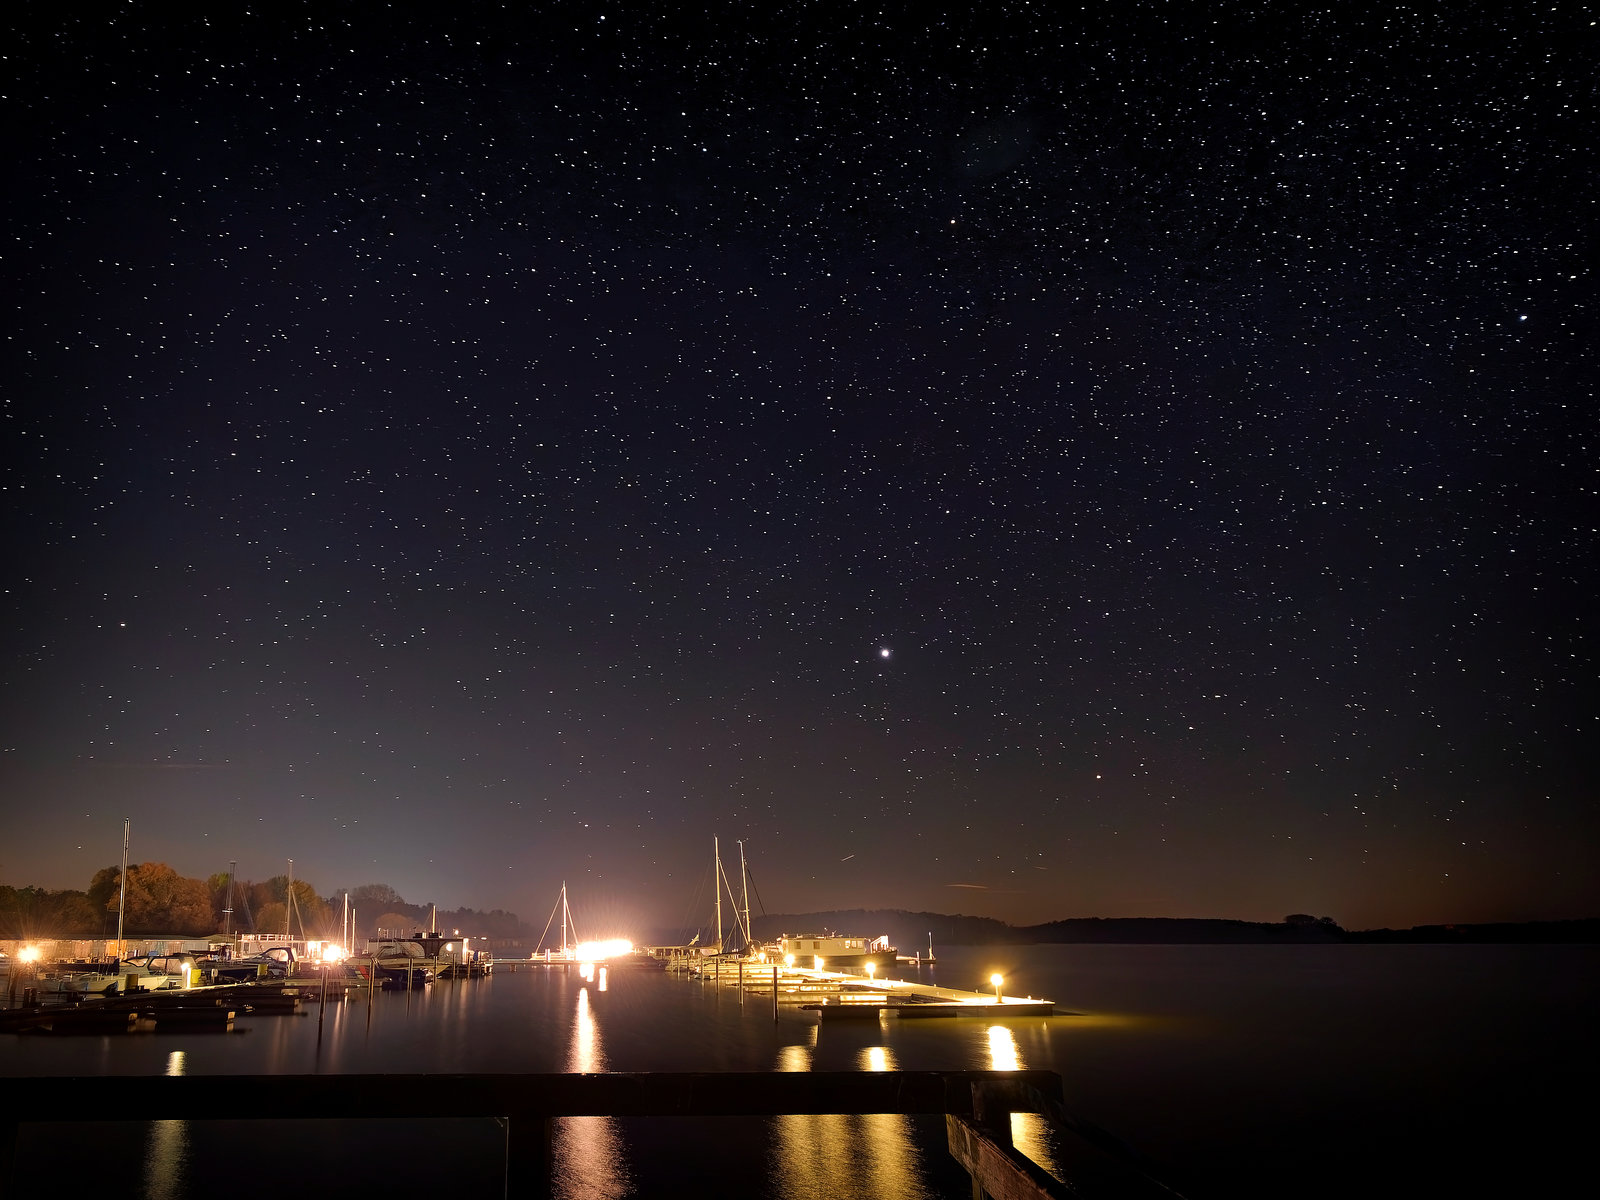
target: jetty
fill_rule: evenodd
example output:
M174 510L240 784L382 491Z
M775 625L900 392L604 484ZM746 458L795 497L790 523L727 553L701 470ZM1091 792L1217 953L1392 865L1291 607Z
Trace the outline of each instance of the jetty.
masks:
M106 1085L105 1077L38 1077L0 1093L0 1179L14 1177L20 1126L32 1122L280 1119L288 1111L298 1120L495 1118L505 1130L504 1195L545 1197L553 1194L553 1122L569 1115L633 1118L760 1117L787 1114L899 1114L944 1117L948 1152L969 1173L974 1194L1018 1200L1069 1200L1085 1193L1046 1172L1013 1144L1011 1114L1034 1112L1081 1146L1085 1157L1073 1162L1100 1186L1094 1194L1126 1200L1182 1200L1111 1135L1065 1111L1061 1077L1050 1070L999 1071L591 1074L159 1076L142 1078L109 1109L86 1108L80 1101Z
M1056 1014L1055 1002L1045 998L1006 996L998 983L992 993L937 986L926 982L884 979L754 960L707 956L697 961L681 957L669 961L666 970L681 977L697 980L703 985L738 989L742 1003L745 997L768 1000L775 1015L781 1006L813 1011L824 1021L889 1017L902 1019L979 1017L987 1019L1050 1016Z

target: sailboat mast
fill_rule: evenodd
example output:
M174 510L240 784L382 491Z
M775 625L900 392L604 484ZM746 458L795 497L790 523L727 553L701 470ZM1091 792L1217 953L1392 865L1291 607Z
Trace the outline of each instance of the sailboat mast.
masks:
M723 879L720 858L719 840L714 834L714 890L716 898L716 952L720 954L723 948L721 896L721 890Z
M567 887L563 881L561 896L562 916L562 949L564 956L569 946L568 934L569 914L567 896Z
M225 926L224 933L231 939L232 934L233 894L234 880L236 868L236 859L230 862L230 867L224 913L225 919Z
M291 936L290 914L295 904L293 885L293 861L291 857L288 861L288 870L286 891L285 922L284 936L286 940Z
M125 818L120 877L117 947L117 957L120 962L124 954L124 921L130 833L130 819Z
M743 914L743 932L747 946L752 940L750 924L748 876L744 851L744 845L741 839L739 843L741 867Z

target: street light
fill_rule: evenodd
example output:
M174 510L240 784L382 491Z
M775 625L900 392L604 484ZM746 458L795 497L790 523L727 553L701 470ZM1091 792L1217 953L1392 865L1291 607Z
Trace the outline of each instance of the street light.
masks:
M1002 1002L1001 988L1003 981L1003 977L1000 973L995 973L990 976L990 981L994 987L995 991L996 1003Z

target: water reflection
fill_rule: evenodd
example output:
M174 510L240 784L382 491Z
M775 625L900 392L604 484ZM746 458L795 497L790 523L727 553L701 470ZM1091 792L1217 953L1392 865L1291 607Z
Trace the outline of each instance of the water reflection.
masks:
M1055 1171L1056 1164L1047 1124L1039 1114L1013 1112L1010 1117L1012 1140L1016 1149L1046 1170ZM1003 1026L991 1026L988 1032L989 1068L998 1071L1023 1069L1024 1064L1020 1050L1012 1030Z
M555 1195L576 1200L606 1200L627 1195L632 1187L623 1157L623 1144L614 1118L599 1116L562 1118L555 1122L553 1145ZM581 986L578 992L567 1071L577 1073L603 1072L607 1069L600 1033L591 1009L588 986Z
M144 1167L144 1195L151 1200L176 1200L184 1194L183 1185L189 1154L189 1145L187 1121L168 1121L151 1122ZM169 1053L165 1075L182 1076L185 1072L185 1052L180 1050Z
M899 1114L875 1114L861 1116L798 1114L775 1117L772 1122L773 1140L771 1159L776 1194L803 1200L832 1200L855 1196L889 1196L921 1200L931 1196L924 1183L920 1157L909 1118ZM861 1048L855 1064L857 1070L877 1072L897 1070L898 1063L891 1047L877 1045ZM813 1064L815 1046L791 1045L779 1049L774 1069L781 1072L809 1071Z

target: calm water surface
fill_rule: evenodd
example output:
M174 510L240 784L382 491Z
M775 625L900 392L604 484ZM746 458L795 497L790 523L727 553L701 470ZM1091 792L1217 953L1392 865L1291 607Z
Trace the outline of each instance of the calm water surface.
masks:
M113 1110L120 1090L146 1075L374 1072L737 1071L1049 1068L1064 1076L1068 1107L1154 1158L1191 1197L1397 1195L1542 1189L1578 1166L1579 1120L1588 1110L1566 1099L1593 1078L1598 1056L1589 1023L1600 988L1600 947L1305 946L1055 946L945 949L936 981L974 989L994 971L1005 973L1007 993L1048 996L1074 1015L1027 1019L854 1022L824 1028L794 1012L773 1023L769 1004L651 972L611 971L603 981L535 969L328 1007L324 1017L250 1017L234 1033L0 1040L0 1073L109 1076L84 1102L85 1112ZM305 1122L28 1125L21 1134L16 1194L43 1194L89 1162L119 1166L120 1195L162 1197L281 1195L286 1181L404 1178L406 1191L437 1187L499 1195L504 1135L492 1122ZM968 1182L945 1151L942 1119L808 1116L761 1120L564 1120L557 1133L558 1194L576 1198L639 1195L968 1197ZM1017 1118L1017 1143L1058 1170L1071 1156L1035 1118Z

